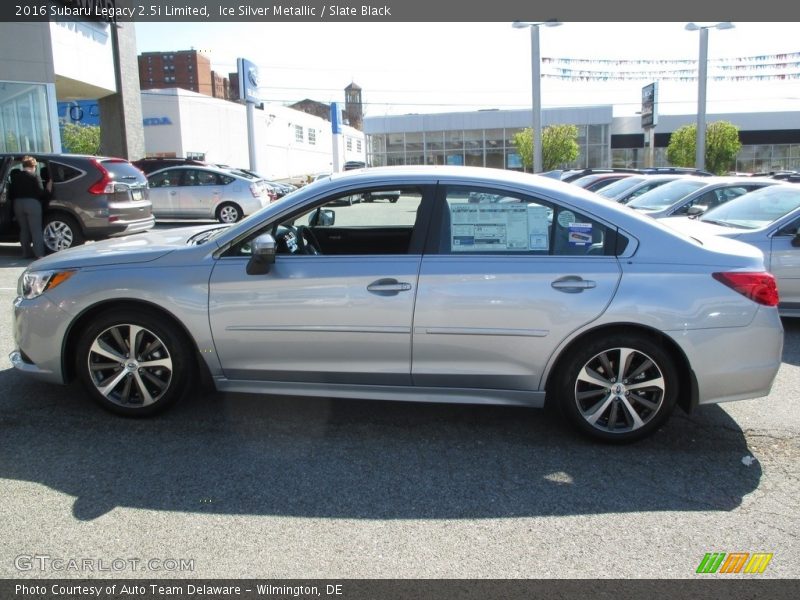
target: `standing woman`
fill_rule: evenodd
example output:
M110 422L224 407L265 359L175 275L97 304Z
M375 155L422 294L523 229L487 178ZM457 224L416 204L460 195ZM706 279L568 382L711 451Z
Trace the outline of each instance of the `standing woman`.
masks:
M36 173L37 160L30 156L25 156L22 160L22 170L17 170L12 172L9 192L9 196L13 202L15 216L19 226L23 257L28 258L42 258L45 253L43 237L43 227L42 216L48 200L52 191L52 180L48 181L45 188ZM31 242L33 247L31 252Z

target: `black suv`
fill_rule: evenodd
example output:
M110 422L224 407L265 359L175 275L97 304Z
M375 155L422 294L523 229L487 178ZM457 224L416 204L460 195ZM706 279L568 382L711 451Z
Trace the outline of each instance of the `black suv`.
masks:
M131 163L147 175L153 172L164 168L176 166L195 165L205 166L208 164L196 159L176 157L147 157L132 162Z
M155 224L148 193L147 180L143 173L125 159L71 154L7 153L0 155L0 242L19 242L19 233L12 206L8 198L8 185L12 170L21 168L22 157L29 155L38 161L38 173L44 184L51 178L53 182L52 197L43 216L43 231L46 250L53 252L81 244L86 240L95 240L148 230Z

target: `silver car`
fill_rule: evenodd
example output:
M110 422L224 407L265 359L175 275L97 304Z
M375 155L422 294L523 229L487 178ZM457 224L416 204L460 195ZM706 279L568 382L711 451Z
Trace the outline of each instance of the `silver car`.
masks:
M258 180L218 168L188 165L163 169L151 173L147 176L150 190L149 195L153 208L153 213L156 218L181 219L215 219L223 223L234 223L266 206L271 200L268 188Z
M729 201L748 192L761 188L778 184L777 180L765 178L721 177L709 177L697 178L688 177L666 183L631 200L626 205L653 218L661 218L673 216L696 215Z
M662 222L691 236L719 235L749 243L763 252L768 270L776 277L780 296L779 311L783 316L800 317L800 189L797 184L782 184L751 192L735 199L694 219L684 217L667 219Z
M774 278L765 271L761 252L749 245L716 236L698 242L637 213L567 183L509 171L460 167L389 167L337 175L305 187L234 225L160 231L63 252L33 263L20 277L13 318L16 349L9 358L17 369L55 384L80 379L91 397L106 408L127 415L150 415L183 397L202 369L220 391L370 399L524 405L535 408L554 403L580 431L606 441L630 441L652 433L663 424L676 404L689 411L698 405L767 395L780 365L783 335ZM364 203L342 207L341 198L399 190L397 203Z

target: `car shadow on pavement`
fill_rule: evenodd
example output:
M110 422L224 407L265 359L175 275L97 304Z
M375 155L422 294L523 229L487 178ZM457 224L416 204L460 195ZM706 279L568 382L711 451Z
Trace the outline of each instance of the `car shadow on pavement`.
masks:
M752 453L739 426L718 406L703 407L689 419L678 410L662 430L643 442L617 447L585 441L549 412L521 408L336 400L197 393L162 416L145 420L127 419L108 414L85 398L79 386L56 387L29 380L9 368L0 372L0 478L37 483L75 498L71 511L78 520L92 520L118 507L203 513L358 519L463 519L592 514L637 511L730 511L759 486L762 472L758 461L742 461Z

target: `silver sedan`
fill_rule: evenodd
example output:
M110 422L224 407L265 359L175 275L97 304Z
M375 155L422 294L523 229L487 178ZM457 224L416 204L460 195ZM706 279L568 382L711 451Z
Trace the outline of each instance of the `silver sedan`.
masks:
M148 179L154 215L158 218L185 219L215 219L224 223L235 223L243 217L254 213L271 202L269 190L264 182L221 169L191 165L163 169L149 173Z
M56 384L78 378L95 401L119 414L151 415L183 397L204 370L220 391L350 398L543 406L552 403L583 433L607 441L632 441L657 431L676 404L688 411L701 404L766 396L781 363L782 334L775 280L765 269L760 250L716 235L696 242L650 219L568 183L490 168L377 168L329 177L282 199L235 225L159 231L62 252L33 263L20 278L13 316L16 348L9 357L16 369ZM342 198L398 192L397 203L342 206Z

